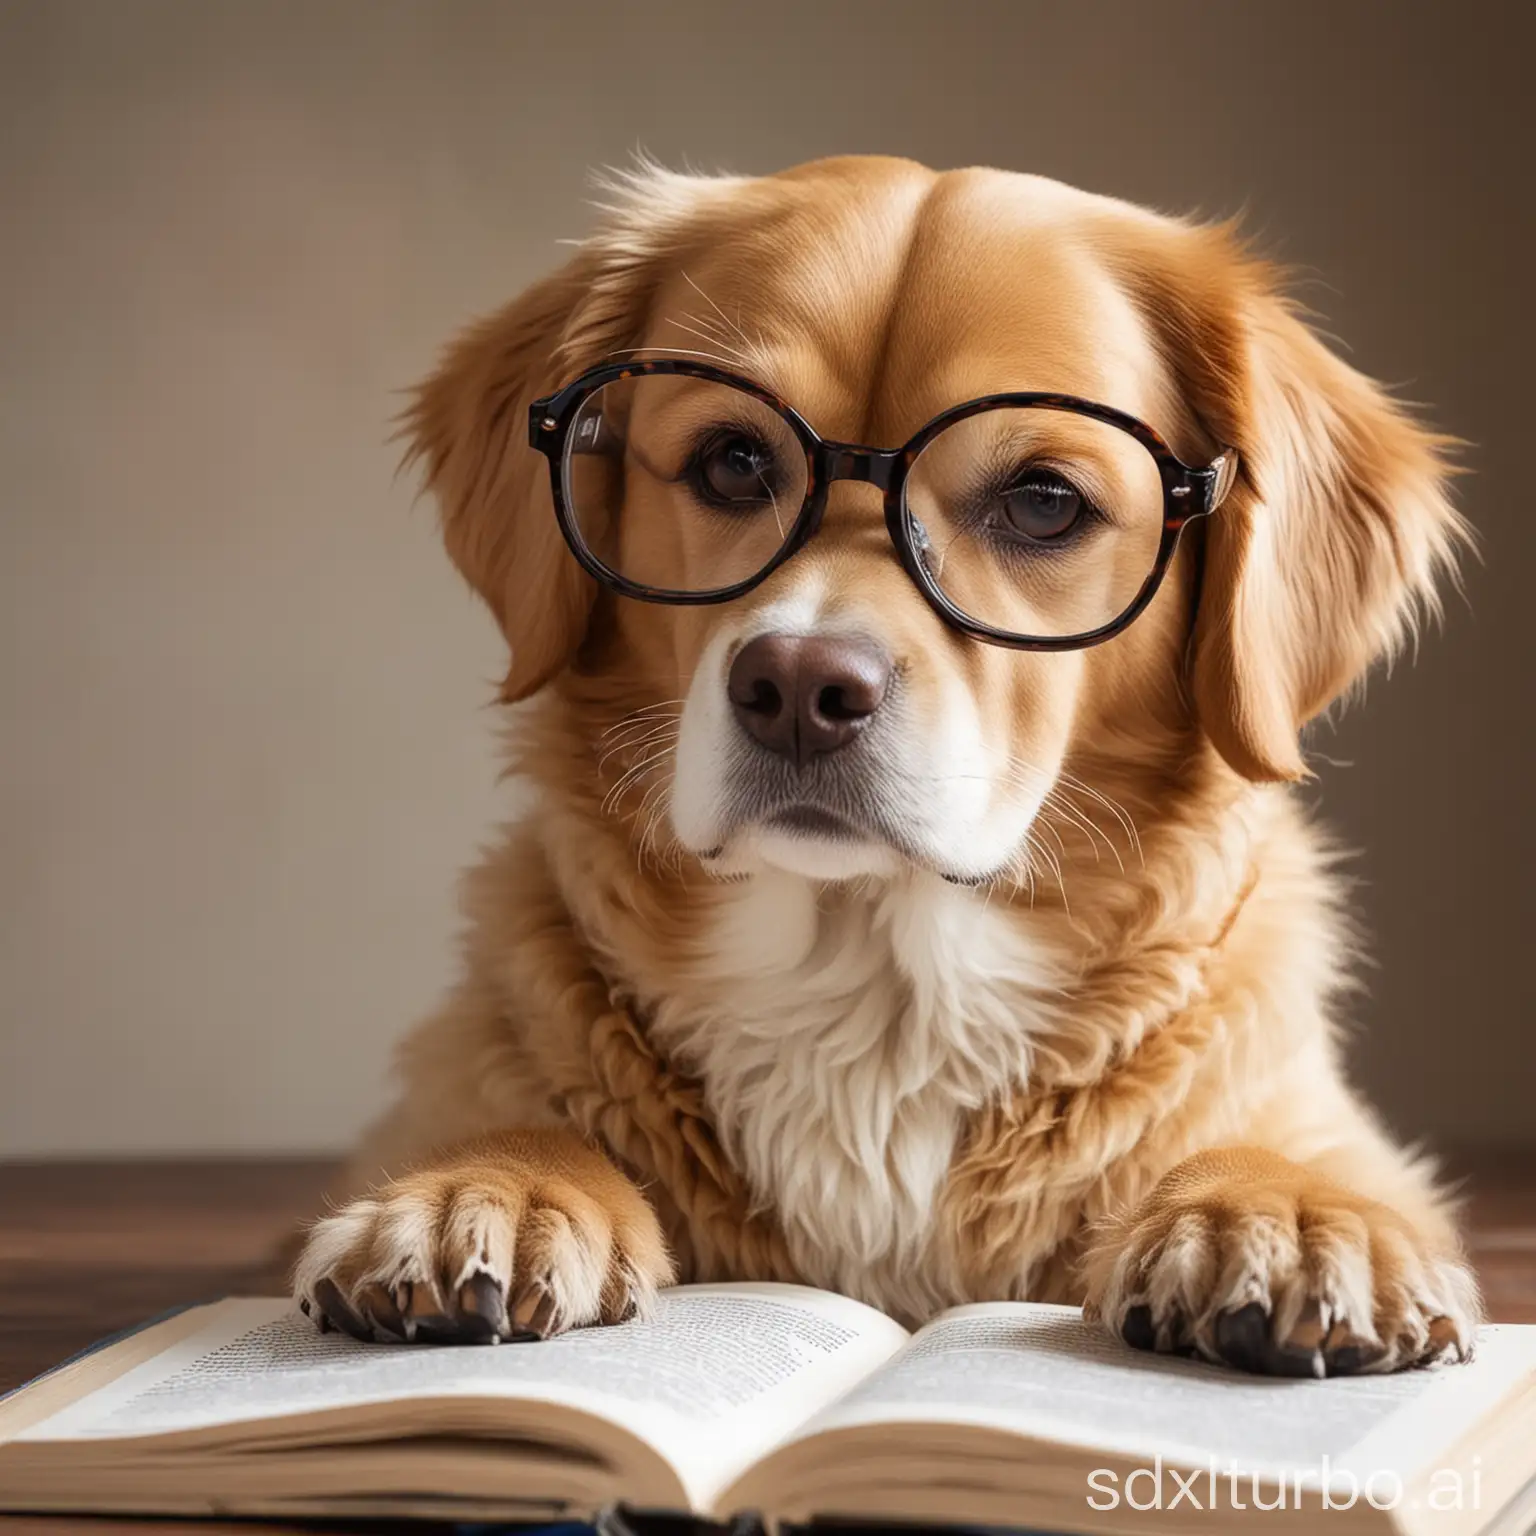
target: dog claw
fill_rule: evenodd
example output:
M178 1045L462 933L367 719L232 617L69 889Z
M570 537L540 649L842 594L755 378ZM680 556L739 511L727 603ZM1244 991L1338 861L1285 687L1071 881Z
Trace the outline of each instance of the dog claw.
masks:
M368 1325L354 1310L341 1293L334 1281L327 1277L318 1282L315 1288L316 1301L320 1305L331 1323L354 1338L366 1342L371 1340L372 1332Z
M1269 1315L1260 1303L1252 1302L1235 1310L1220 1313L1215 1320L1213 1341L1215 1350L1222 1360L1238 1369L1257 1374L1263 1373L1269 1349Z
M1121 1336L1130 1347L1150 1352L1156 1348L1156 1332L1152 1319L1150 1306L1141 1303L1128 1309L1122 1322Z
M540 1341L548 1337L553 1327L556 1309L555 1298L542 1283L535 1282L520 1297L512 1313L512 1336L517 1339Z
M458 1307L463 1328L467 1334L483 1336L495 1341L506 1331L507 1317L505 1303L501 1287L491 1275L481 1272L468 1280L460 1289L458 1296Z
M379 1284L372 1284L364 1291L359 1300L366 1317L372 1322L376 1333L385 1336L390 1342L404 1342L407 1338L406 1325L393 1297L385 1287Z

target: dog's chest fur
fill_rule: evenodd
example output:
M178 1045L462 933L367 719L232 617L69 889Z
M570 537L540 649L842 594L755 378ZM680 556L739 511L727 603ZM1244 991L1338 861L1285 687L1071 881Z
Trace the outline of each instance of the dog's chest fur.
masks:
M768 873L731 892L685 984L652 1001L652 1027L663 1050L702 1081L715 1124L758 1199L777 1213L798 1267L809 1282L861 1297L893 1313L915 1317L963 1299L944 1243L936 1241L936 1209L966 1116L988 1097L1028 1079L1031 1035L1047 1020L1048 967L1013 917L991 911L974 894L925 879L855 895L824 891L795 876Z

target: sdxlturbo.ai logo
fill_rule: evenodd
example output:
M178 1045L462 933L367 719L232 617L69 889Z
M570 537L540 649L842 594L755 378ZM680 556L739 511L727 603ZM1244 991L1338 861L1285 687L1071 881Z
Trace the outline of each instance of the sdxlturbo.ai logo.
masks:
M1442 1511L1481 1510L1481 1457L1473 1457L1470 1472L1452 1468L1436 1468L1410 1496L1400 1473L1386 1468L1363 1472L1350 1468L1334 1468L1326 1455L1316 1467L1291 1469L1245 1468L1232 1460L1221 1466L1213 1459L1204 1467L1166 1466L1161 1457L1122 1476L1109 1468L1088 1473L1086 1503L1096 1511L1208 1510L1269 1511L1310 1509L1325 1511L1350 1509L1362 1501L1380 1512L1405 1507Z

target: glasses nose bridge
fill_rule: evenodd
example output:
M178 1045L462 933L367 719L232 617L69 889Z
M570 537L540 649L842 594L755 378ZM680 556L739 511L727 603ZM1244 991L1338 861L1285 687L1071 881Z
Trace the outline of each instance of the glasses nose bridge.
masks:
M883 493L889 490L901 457L900 450L879 450L862 445L825 440L821 445L824 483L829 485L841 480L872 484Z

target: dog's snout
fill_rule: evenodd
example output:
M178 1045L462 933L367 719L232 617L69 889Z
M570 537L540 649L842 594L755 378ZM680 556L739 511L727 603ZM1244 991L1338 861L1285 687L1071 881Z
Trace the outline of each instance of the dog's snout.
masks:
M885 701L893 670L888 652L872 640L854 636L800 636L767 633L750 641L738 653L729 672L728 690L735 715L743 727L766 748L803 766L813 757L837 751L854 738Z

